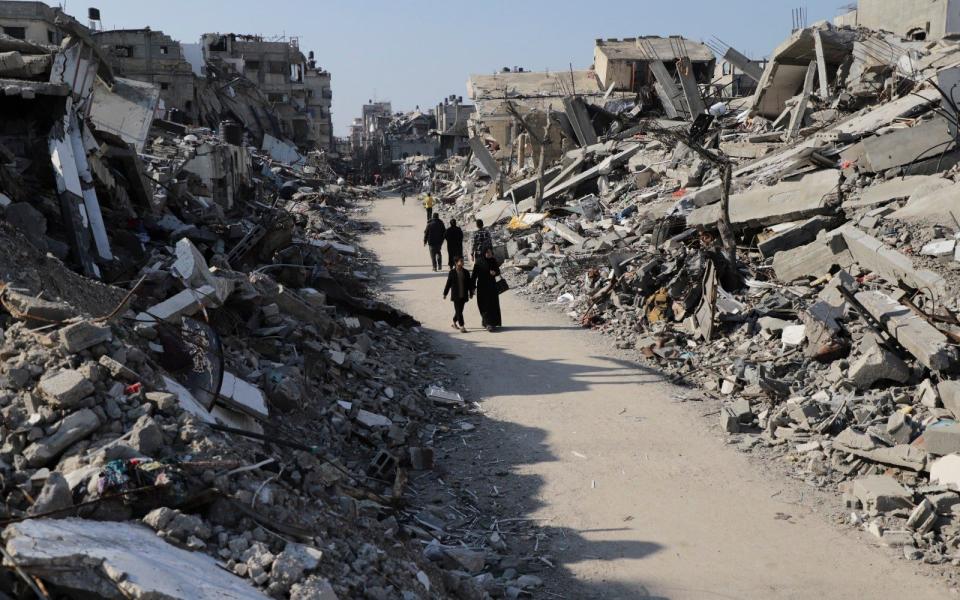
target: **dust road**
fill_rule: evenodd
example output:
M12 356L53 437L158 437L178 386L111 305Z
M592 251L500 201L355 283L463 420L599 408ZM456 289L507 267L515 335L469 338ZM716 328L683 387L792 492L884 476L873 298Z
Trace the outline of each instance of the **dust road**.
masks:
M460 357L449 363L487 415L484 456L496 456L512 467L503 502L517 506L518 516L541 518L563 536L551 536L551 553L561 561L555 575L545 574L550 592L564 598L747 599L936 599L953 597L941 583L916 573L912 565L872 546L870 539L839 530L798 501L797 484L762 474L716 433L691 405L678 403L673 397L684 392L634 364L608 357L601 336L577 328L556 311L539 308L510 292L502 297L505 330L491 334L481 330L475 302L467 305L467 335L451 330L452 303L441 299L445 275L431 272L422 240L425 215L415 198L402 208L398 196L378 199L369 218L383 225L383 234L369 236L365 242L382 260L388 293L432 332L440 348Z

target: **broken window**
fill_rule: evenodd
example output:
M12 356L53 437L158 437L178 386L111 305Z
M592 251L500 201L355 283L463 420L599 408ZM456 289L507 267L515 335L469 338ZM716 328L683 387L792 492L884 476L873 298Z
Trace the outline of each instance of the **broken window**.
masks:
M284 94L280 93L271 93L267 95L270 102L284 102L285 98Z
M168 90L170 86L171 85L167 82L160 82L160 89L163 90Z
M132 45L114 45L112 51L114 56L121 58L132 58L134 55L134 50Z
M51 30L47 30L48 38L48 43L52 44L56 44L57 43L56 38L56 32Z
M26 27L3 27L3 32L7 35L14 38L22 40L26 40Z
M268 63L268 72L271 74L285 74L288 68L288 64L284 62L276 61L272 61Z
M261 67L260 61L256 60L250 60L246 62L246 69L253 71L259 71Z
M168 55L169 53L169 47L167 46L160 46L160 54L163 55Z

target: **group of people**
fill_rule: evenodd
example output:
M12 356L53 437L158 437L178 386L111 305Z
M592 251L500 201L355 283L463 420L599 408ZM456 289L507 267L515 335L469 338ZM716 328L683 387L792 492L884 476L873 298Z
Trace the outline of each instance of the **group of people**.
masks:
M453 218L447 227L430 209L429 220L424 233L424 246L429 247L431 264L434 273L442 270L442 247L446 243L449 271L443 294L445 300L448 296L455 306L452 327L466 333L465 320L463 312L467 303L476 296L483 327L492 332L502 324L499 295L506 286L502 283L500 265L494 256L491 238L481 219L476 221L477 231L473 237L471 252L473 270L466 269L463 249L464 233Z

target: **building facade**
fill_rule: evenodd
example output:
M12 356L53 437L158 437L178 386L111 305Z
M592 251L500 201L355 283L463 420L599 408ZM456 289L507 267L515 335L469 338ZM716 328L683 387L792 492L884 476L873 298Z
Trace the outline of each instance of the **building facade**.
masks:
M308 109L311 119L312 135L317 148L328 150L333 149L332 102L331 76L330 72L316 66L315 61L311 59L308 63L305 82L308 92L307 101Z
M42 2L34 2L3 0L0 4L0 32L14 38L40 44L60 45L63 36L54 24L57 16L64 13L58 8L52 8Z
M128 78L153 84L159 87L162 101L170 119L179 122L196 123L198 119L195 78L191 65L185 60L180 43L161 32L146 28L134 30L112 30L95 32L94 38L117 74Z
M317 138L319 130L315 127L311 116L310 93L308 86L308 60L300 50L298 38L285 38L277 40L267 40L260 36L231 34L207 33L202 38L204 61L216 61L227 66L257 85L273 105L282 123L283 135L302 148L312 148L320 146L321 140ZM318 84L324 78L319 76Z
M933 40L960 33L960 0L859 0L856 10L839 17L834 22L839 26L858 26L900 34L915 40Z

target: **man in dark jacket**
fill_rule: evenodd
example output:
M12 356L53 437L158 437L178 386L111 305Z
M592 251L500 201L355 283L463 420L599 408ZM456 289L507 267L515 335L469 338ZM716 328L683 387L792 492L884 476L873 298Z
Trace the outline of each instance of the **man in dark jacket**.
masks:
M473 297L474 293L473 281L470 271L465 268L462 256L456 256L454 263L454 267L450 270L443 295L444 299L449 295L454 304L455 312L453 319L453 328L459 328L461 332L466 333L463 310L468 300Z
M431 265L434 272L442 270L442 256L441 251L445 236L445 228L439 216L434 215L428 223L424 232L424 245L429 246L431 259Z
M455 265L455 258L463 256L463 245L464 235L462 229L458 227L455 220L451 218L450 224L445 233L445 240L447 248L449 268L453 269Z

